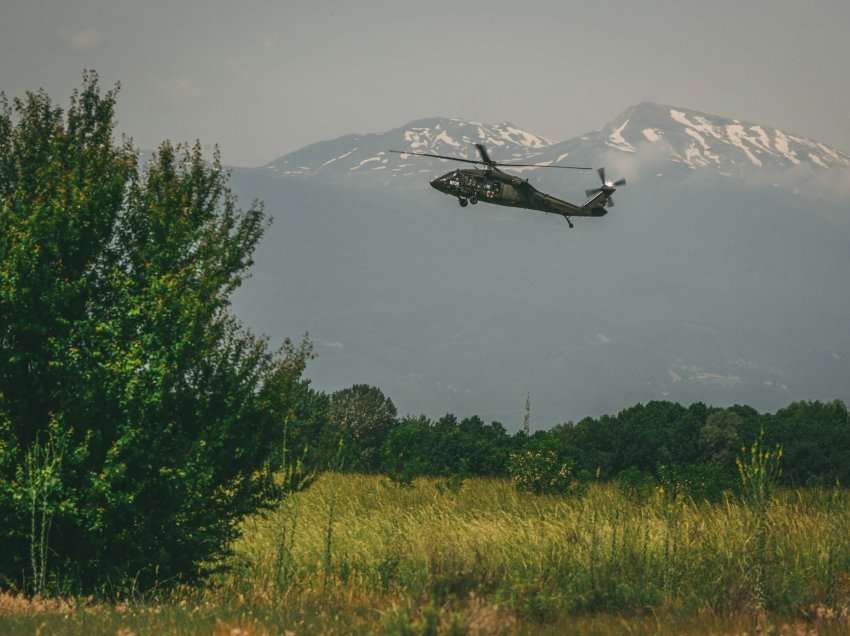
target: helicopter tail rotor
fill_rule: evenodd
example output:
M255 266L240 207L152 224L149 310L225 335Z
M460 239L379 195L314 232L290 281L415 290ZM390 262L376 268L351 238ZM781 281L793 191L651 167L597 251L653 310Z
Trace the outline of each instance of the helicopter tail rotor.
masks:
M621 178L613 182L606 181L606 175L605 168L602 167L597 170L602 183L601 187L586 190L585 192L587 197L592 197L600 193L605 193L605 198L603 205L606 207L614 207L614 201L612 197L617 188L627 185L625 178Z

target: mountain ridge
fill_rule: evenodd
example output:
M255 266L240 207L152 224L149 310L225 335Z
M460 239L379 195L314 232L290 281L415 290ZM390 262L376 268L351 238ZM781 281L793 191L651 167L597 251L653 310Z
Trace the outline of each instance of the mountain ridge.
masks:
M650 171L658 161L690 170L711 169L723 176L743 176L763 169L800 170L821 174L835 169L850 172L850 155L825 143L771 126L720 116L689 108L646 101L630 106L599 129L557 143L510 122L486 123L458 118L439 117L421 118L382 132L346 135L310 144L267 163L261 168L279 176L290 177L326 176L351 181L365 175L381 177L374 182L384 185L408 177L432 177L447 170L450 162L438 159L389 154L390 149L441 154L467 159L477 159L473 143L485 143L494 159L505 162L534 163L544 166L565 161L595 166L622 159L640 164L636 168ZM540 174L536 167L517 171Z

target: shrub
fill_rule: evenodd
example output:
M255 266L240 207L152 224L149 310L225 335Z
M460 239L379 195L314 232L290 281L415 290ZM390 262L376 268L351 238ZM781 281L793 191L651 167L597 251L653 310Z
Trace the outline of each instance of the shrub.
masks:
M29 590L42 591L48 582L69 581L67 592L139 589L201 578L224 555L242 517L276 501L282 494L263 467L282 441L283 418L289 410L286 388L303 370L303 361L269 352L265 342L245 331L229 311L231 293L241 284L266 223L260 206L238 209L218 159L205 160L197 143L192 149L163 144L143 171L131 144L113 142L116 91L100 92L95 74L88 72L65 113L40 91L8 104L0 98L0 520L0 583L20 582L24 572Z
M733 490L737 487L734 479L720 466L713 464L679 464L669 466L665 465L659 466L659 480L666 492L687 496L695 500L718 501L723 498L724 492Z
M539 495L544 494L580 494L584 489L584 484L575 477L574 463L561 461L555 451L550 449L532 449L514 453L509 456L508 467L511 478L518 490Z
M615 482L619 490L625 494L631 500L637 502L642 502L647 500L653 493L656 483L655 479L648 473L642 471L634 467L631 467L620 472L616 478Z

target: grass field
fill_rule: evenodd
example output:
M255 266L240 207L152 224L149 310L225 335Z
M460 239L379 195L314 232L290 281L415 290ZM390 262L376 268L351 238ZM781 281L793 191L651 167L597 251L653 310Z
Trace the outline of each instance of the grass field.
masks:
M235 544L232 568L203 590L179 591L165 598L114 605L33 601L0 596L0 633L218 634L236 635L285 633L490 634L535 633L634 634L727 633L850 634L850 500L844 491L807 489L783 491L763 510L730 499L718 504L697 503L659 491L630 496L607 484L593 484L585 496L565 498L519 494L507 480L469 479L460 486L439 480L418 480L404 488L379 477L326 474L307 491L291 498L274 511L245 521L243 537Z

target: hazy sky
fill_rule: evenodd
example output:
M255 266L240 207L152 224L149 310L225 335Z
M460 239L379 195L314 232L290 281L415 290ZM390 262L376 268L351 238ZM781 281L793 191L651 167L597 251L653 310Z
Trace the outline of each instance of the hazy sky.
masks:
M0 0L0 89L10 95L41 86L64 101L85 67L98 70L106 84L121 80L120 126L146 148L165 138L220 143L226 163L255 166L306 144L346 133L386 130L420 117L442 115L489 121L509 121L557 141L597 128L630 105L645 100L675 104L780 127L850 151L850 46L850 0L759 0L539 2L452 0L331 2L291 0L225 2L221 0Z

